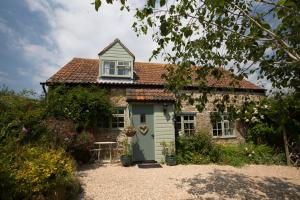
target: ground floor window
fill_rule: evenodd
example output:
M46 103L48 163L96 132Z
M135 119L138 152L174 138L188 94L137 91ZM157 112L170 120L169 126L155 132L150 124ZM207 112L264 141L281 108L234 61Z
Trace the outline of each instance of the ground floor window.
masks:
M107 117L106 116L100 119L99 120L99 127L102 128L109 128L120 129L124 128L125 118L125 108L115 108L111 118Z
M112 128L124 128L125 114L125 109L123 108L116 108L114 111L112 121Z
M195 114L184 114L176 116L175 128L178 133L181 133L187 135L194 135L195 133Z
M221 114L217 113L213 113L214 116L216 116L212 122L213 128L212 133L213 137L227 137L234 136L234 120L230 120L230 118L228 114L226 113Z

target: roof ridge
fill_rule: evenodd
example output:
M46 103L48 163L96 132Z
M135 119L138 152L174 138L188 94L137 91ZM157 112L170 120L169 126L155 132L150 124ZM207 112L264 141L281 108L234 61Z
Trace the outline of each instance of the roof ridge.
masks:
M89 58L77 57L73 57L72 60L100 60L97 58Z

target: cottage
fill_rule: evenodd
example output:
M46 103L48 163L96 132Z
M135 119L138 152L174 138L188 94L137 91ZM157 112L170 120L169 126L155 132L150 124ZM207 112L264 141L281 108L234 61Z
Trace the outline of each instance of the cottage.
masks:
M142 62L136 62L134 54L130 52L126 46L122 44L120 40L116 39L99 53L99 59L74 58L43 84L50 85L57 84L94 84L109 91L111 100L115 106L115 110L113 119L107 119L102 121L100 131L95 134L95 138L99 141L108 141L115 140L124 128L130 125L134 126L138 130L136 135L132 138L133 150L133 160L138 161L153 160L160 161L163 159L161 142L166 141L175 141L175 134L193 134L198 131L205 131L213 136L212 137L221 142L244 142L243 132L238 127L238 123L229 120L225 113L221 120L212 125L209 114L213 111L213 100L224 94L237 97L236 105L240 105L244 102L246 97L252 99L258 99L264 96L265 90L246 80L242 80L236 88L234 94L230 85L230 78L224 76L219 80L209 79L208 84L217 89L209 97L209 102L203 112L199 113L195 107L184 102L181 113L174 114L174 95L164 90L164 81L161 76L166 72L165 64L150 63ZM190 90L198 91L196 87L191 86Z

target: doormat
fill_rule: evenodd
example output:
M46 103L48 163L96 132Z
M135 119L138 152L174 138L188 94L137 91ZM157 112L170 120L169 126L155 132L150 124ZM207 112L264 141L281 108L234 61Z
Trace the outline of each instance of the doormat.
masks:
M152 168L162 168L162 166L158 163L145 163L143 164L138 164L138 167L141 168L145 169Z

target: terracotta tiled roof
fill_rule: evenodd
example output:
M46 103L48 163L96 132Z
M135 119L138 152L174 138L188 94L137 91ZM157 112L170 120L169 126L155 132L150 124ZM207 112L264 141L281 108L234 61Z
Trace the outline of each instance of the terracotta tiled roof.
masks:
M74 58L68 63L63 67L55 74L46 81L46 83L99 83L99 59ZM166 82L161 77L166 71L166 64L149 63L139 62L135 62L134 67L135 74L135 78L136 78L132 84L139 85L143 84L156 85L162 85ZM230 73L226 71L225 75L221 79L217 80L213 77L208 77L207 80L208 85L214 87L227 88L231 88L230 81L231 83ZM242 80L235 87L238 88L257 90L263 90L263 89L250 82L246 80ZM120 85L121 83L115 83Z
M167 101L172 101L175 99L173 94L163 89L126 89L126 96L128 101L132 100L137 101L162 101L160 100Z
M97 83L98 76L99 72L99 60L97 59L89 59L77 58L73 58L71 61L64 66L55 74L46 81L46 82L67 83Z

